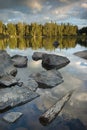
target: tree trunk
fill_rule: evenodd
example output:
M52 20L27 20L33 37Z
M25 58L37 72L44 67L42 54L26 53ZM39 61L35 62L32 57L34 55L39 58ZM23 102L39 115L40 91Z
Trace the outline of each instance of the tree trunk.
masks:
M42 116L41 115L39 119L41 124L44 125L45 125L49 124L52 120L56 118L56 117L61 111L70 98L72 94L72 91L68 93L63 97L59 100L58 101L58 102L49 109L48 108L48 112L47 110Z

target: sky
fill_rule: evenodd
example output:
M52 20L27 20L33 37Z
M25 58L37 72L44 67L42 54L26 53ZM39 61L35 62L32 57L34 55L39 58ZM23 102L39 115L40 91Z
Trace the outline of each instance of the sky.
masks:
M69 23L75 25L76 25L80 28L84 26L87 26L87 0L0 0L0 20L1 20L5 23L13 22L11 23L24 22L30 24L32 22L37 22L43 24L47 22L51 22L52 21L60 24L61 23Z

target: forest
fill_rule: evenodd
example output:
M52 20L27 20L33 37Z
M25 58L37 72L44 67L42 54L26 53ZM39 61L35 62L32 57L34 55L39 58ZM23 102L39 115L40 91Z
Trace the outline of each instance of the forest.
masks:
M70 23L64 24L58 24L51 21L50 23L45 23L44 25L36 23L26 24L27 23L22 23L20 22L16 24L12 23L8 23L6 26L1 20L0 22L0 37L6 37L4 36L15 37L22 37L20 36L27 37L41 37L39 36L48 37L63 36L76 36L78 33L78 27L74 25L68 24Z

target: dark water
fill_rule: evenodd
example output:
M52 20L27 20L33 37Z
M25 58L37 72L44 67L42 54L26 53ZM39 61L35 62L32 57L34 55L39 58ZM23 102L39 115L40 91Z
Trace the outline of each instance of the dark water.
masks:
M37 51L48 52L46 53L57 54L62 55L68 57L70 61L70 64L63 68L59 70L64 78L64 82L61 84L52 89L38 89L37 91L41 96L30 102L20 106L14 108L9 110L2 113L0 113L0 130L87 130L87 60L78 57L72 54L75 52L83 50L87 50L87 44L85 40L85 39L78 40L74 38L70 38L64 39L60 38L45 38L47 39L38 38L26 39L26 40L21 38L19 39L11 38L13 39L5 39L0 40L0 49L5 49L11 56L15 54L19 54L27 56L29 61L28 63L28 67L27 68L19 69L18 72L17 77L19 77L23 80L27 79L30 74L35 72L39 72L45 69L41 67L41 61L37 61L37 62L32 60L32 56L33 52ZM75 89L74 93L69 101L65 106L59 116L51 123L47 126L44 126L40 123L39 118L41 115L61 97L66 93L73 89ZM10 112L11 111L19 111L23 113L23 116L14 123L10 124L2 120L3 115L8 112ZM59 44L56 46L52 45L57 40Z

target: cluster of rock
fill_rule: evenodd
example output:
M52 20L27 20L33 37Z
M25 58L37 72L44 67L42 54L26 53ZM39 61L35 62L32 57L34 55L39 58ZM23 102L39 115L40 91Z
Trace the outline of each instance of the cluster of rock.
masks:
M14 107L21 104L28 102L39 96L40 95L36 93L36 90L38 87L43 88L50 88L54 87L63 82L63 78L60 73L57 69L58 69L65 66L66 65L70 62L66 57L55 55L38 52L35 52L32 57L34 61L35 60L41 60L42 58L42 66L47 69L41 72L31 74L28 78L28 81L24 82L20 82L20 80L19 80L15 77L17 73L17 68L27 67L28 58L25 56L15 55L11 57L6 51L4 51L0 50L0 111L5 110L3 109ZM16 120L15 117L19 118L22 114L19 113L19 116L14 115L17 113L13 113L6 115L6 117L3 117L3 119L7 121L7 117L8 117L8 121L11 122L13 122L13 120L9 121L10 120L9 117L11 118L11 116L14 117L14 121Z

